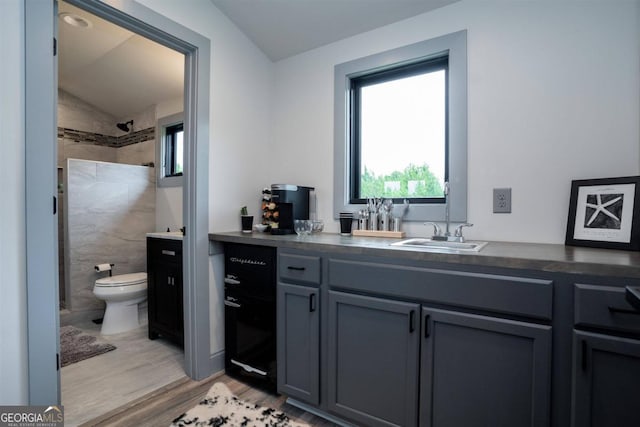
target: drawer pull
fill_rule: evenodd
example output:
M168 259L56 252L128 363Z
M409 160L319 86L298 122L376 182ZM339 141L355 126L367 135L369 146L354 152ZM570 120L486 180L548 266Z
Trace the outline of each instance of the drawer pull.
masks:
M631 309L625 309L609 306L608 309L611 314L623 314L636 315L640 315L640 311L635 310Z
M430 323L430 315L426 315L424 321L424 338L428 338L430 335L430 327L429 329Z
M297 271L304 271L305 269L305 267L288 266L287 269Z
M311 293L309 297L309 312L315 312L316 308L315 299L315 293Z
M171 256L175 256L175 251L167 250L162 250L162 254L165 255Z
M228 274L227 274L224 280L224 283L227 284L234 285L238 285L241 283L236 276Z
M588 367L587 362L588 345L586 340L582 339L584 340L581 340L581 364L582 370L586 372Z
M625 298L628 303L636 310L640 310L640 287L635 287L625 286Z
M256 373L262 376L267 376L267 372L261 370L253 367L247 364L242 363L237 361L233 359L230 359L231 363L243 369L247 372L252 373Z
M413 333L415 329L414 320L415 322L414 316L415 318L415 311L413 310L411 310L409 314L409 332L412 333Z

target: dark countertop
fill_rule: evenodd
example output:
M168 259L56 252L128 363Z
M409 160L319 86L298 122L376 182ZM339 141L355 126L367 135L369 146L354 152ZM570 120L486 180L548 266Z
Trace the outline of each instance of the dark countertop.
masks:
M517 243L515 242L490 242L478 253L462 253L427 251L388 246L402 239L343 236L331 233L320 233L302 237L295 235L285 235L281 236L258 232L244 233L239 232L218 232L209 234L209 241L239 243L305 250L327 251L337 253L383 256L391 259L400 259L473 265L536 270L540 271L636 278L640 277L640 252L566 246L559 244Z

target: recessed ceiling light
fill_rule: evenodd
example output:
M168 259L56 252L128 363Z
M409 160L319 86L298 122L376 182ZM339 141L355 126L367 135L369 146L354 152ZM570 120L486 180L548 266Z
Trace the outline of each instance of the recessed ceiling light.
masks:
M73 13L64 12L59 14L59 16L63 21L69 25L80 28L91 28L92 24L89 20Z

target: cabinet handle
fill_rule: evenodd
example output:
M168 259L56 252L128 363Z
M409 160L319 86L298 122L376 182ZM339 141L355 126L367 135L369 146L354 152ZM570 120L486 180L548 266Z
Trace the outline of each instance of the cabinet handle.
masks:
M430 327L429 329L430 323L430 315L425 315L424 328L424 338L428 338L430 335Z
M581 339L581 364L582 370L586 372L588 367L587 364L587 356L588 348L587 341L583 339L582 341Z
M413 310L411 310L409 314L409 332L412 333L413 333L415 329L414 322L415 311Z
M640 315L640 311L635 310L631 309L625 309L609 306L608 305L608 309L611 314L625 314L636 315Z
M175 256L175 251L167 250L162 250L162 254L165 255L171 256Z
M224 280L224 283L227 284L234 285L238 285L241 283L236 276L228 274L227 274Z
M288 266L287 269L297 271L304 271L305 269L305 267L298 267L292 266Z
M316 310L315 301L315 293L311 293L309 297L309 312L313 312Z

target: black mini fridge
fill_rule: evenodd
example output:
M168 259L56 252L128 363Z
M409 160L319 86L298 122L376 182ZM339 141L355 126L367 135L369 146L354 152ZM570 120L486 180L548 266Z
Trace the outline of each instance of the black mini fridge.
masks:
M225 369L227 374L238 379L245 380L275 392L276 387L276 248L240 244L226 243L224 247L225 257Z

